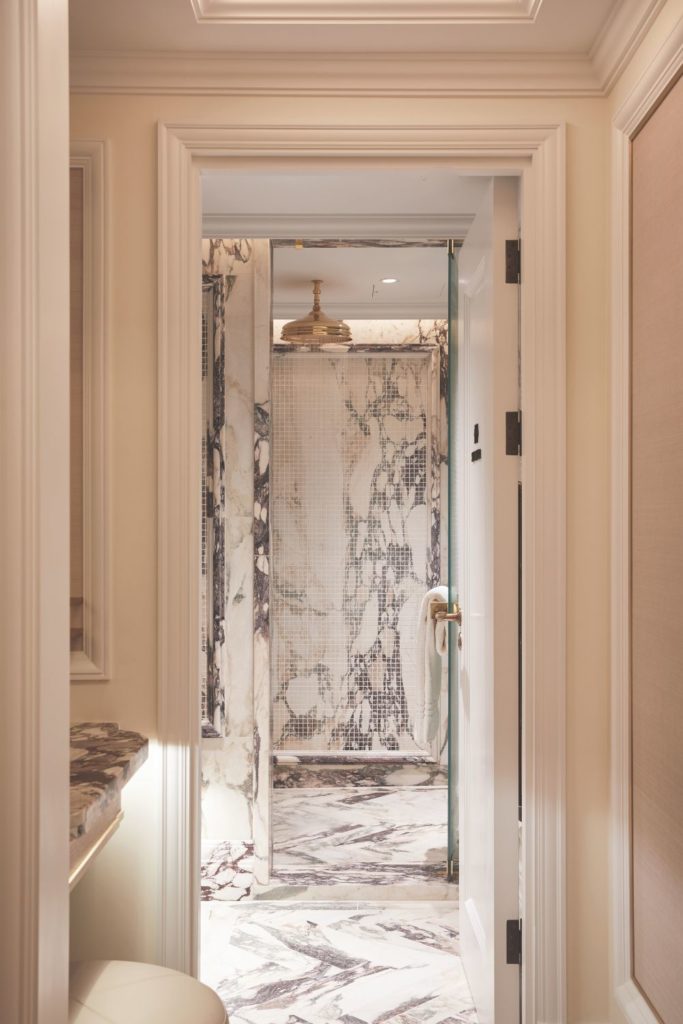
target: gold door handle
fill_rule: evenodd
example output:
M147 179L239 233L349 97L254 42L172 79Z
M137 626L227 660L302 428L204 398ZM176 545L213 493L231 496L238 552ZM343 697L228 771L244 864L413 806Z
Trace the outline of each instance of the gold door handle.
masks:
M462 624L462 611L460 607L457 603L449 607L446 602L434 602L432 606L432 613L434 618L439 621L453 621Z
M438 620L443 621L453 621L462 624L462 613L459 608L457 611L442 613L436 616Z

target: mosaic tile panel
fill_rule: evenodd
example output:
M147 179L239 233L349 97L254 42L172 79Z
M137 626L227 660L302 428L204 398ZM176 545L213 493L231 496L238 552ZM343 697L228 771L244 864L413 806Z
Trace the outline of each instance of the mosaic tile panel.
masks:
M273 365L274 450L273 499L273 623L274 741L276 749L416 751L414 719L418 706L415 638L418 608L423 594L440 573L441 435L432 441L433 430L440 427L440 394L433 395L433 380L440 378L440 349L419 340L405 349L339 356L329 353L276 353Z

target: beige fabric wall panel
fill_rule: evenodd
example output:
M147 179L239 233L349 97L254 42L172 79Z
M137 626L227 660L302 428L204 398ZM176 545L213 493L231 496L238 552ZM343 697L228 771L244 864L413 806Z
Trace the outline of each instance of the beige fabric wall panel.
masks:
M683 730L683 382L683 78L674 87L633 141L632 515L633 938L635 979L665 1024L680 1023L683 1004Z

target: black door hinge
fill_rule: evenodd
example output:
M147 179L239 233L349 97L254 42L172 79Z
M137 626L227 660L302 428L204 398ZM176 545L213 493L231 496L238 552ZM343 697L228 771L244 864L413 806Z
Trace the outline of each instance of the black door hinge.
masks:
M520 239L512 239L505 242L505 279L506 283L518 284L521 279L521 243Z
M506 412L506 455L521 455L522 451L522 415L520 410Z
M520 965L522 962L522 920L514 919L506 921L506 963L509 965Z

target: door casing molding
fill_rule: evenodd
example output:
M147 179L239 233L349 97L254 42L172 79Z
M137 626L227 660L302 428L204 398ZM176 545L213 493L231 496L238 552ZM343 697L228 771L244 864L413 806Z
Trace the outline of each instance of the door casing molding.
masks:
M4 0L0 7L0 152L0 201L3 224L0 234L0 616L0 674L2 702L0 721L0 805L2 809L2 837L0 841L0 1020L20 1024L65 1024L67 1019L69 924L68 882L69 868L69 403L68 16L66 0Z
M631 272L631 146L633 138L683 70L683 17L612 119L612 258L611 309L612 442L611 463L612 486L611 613L611 717L612 753L611 865L612 989L617 1004L629 1024L657 1024L658 1020L633 979L631 924L631 817L630 598L630 472L631 450L630 428Z
M200 169L230 166L235 159L294 165L393 166L410 161L426 166L442 164L471 173L519 175L525 256L522 292L522 392L524 396L525 445L522 466L525 506L523 522L524 694L523 784L525 815L523 854L525 943L523 974L524 1022L560 1024L566 1020L565 797L566 440L565 291L565 130L563 124L436 126L313 126L299 125L205 126L160 123L158 135L159 211L158 464L159 564L159 715L163 760L162 825L162 957L167 965L194 973L197 967L199 900L199 745L200 367L199 351L201 238Z

